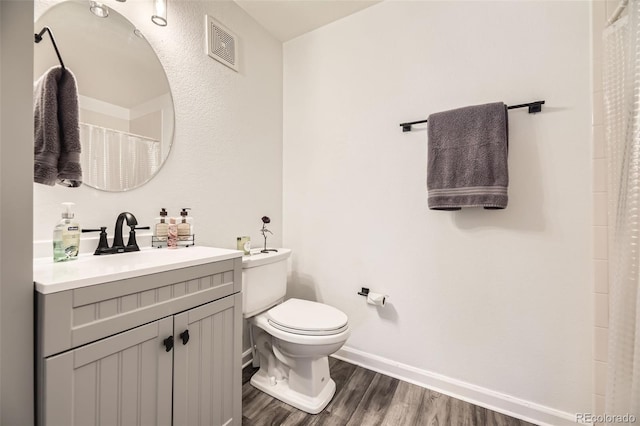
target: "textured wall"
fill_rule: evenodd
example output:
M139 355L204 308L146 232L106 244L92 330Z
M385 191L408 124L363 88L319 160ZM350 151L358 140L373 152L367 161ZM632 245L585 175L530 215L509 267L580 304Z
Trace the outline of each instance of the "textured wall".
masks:
M294 251L289 294L322 300L347 312L353 332L346 346L429 374L457 380L503 399L519 398L522 409L532 402L542 411L557 410L571 424L573 413L591 409L592 295L591 244L590 27L588 2L394 2L389 0L284 44L284 199L285 245ZM504 211L465 210L458 212L428 211L426 193L426 130L401 133L400 122L426 118L429 113L498 100L515 104L541 99L547 102L541 114L531 115L524 110L510 110L510 206ZM379 311L355 294L362 285L390 295L390 306Z
M192 207L198 244L229 248L235 248L235 236L249 235L258 243L261 215L272 216L273 245L281 243L282 175L282 45L271 36L232 1L168 1L168 26L163 28L151 23L152 1L118 2L111 0L106 3L125 16L143 32L157 53L166 71L173 95L176 114L175 140L167 162L155 178L140 188L125 193L106 193L87 187L72 189L34 184L34 240L50 240L53 227L60 217L59 202L75 201L77 218L83 227L107 226L111 236L117 214L123 211L131 211L142 225L151 225L161 207L166 207L171 215L177 215L182 207ZM205 13L214 16L239 36L241 70L237 73L205 55ZM36 1L36 18L42 14L55 0ZM36 255L50 255L50 244L44 243L45 251L38 251ZM94 241L82 245L84 250L94 250Z

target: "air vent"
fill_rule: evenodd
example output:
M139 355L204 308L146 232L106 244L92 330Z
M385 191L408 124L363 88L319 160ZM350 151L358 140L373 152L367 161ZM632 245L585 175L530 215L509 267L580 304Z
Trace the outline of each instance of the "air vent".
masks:
M236 35L212 17L207 15L206 17L207 31L207 51L208 55L237 72L238 72L238 62L237 39Z

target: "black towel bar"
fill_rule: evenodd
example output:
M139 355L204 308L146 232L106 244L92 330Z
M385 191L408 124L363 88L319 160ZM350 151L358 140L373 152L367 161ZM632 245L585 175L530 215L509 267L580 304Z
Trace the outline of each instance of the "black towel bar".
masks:
M528 103L522 104L517 105L507 106L507 109L514 109L528 107L528 113L534 113L541 112L542 106L546 102L543 100L541 101L536 101ZM402 123L400 125L402 128L403 132L408 132L412 130L411 125L425 123L429 120L424 120Z
M39 43L42 39L42 36L46 31L49 35L52 43L59 61L62 68L64 69L65 67L57 46L54 36L49 27L45 26L38 34L34 34L34 39L35 43Z

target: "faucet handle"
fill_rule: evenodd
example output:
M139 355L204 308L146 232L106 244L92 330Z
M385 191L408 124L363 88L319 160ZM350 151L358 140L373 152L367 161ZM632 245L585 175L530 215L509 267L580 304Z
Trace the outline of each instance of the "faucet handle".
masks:
M130 226L129 239L126 246L125 251L129 252L130 251L138 251L140 250L137 244L135 233L135 230L150 229L150 227L148 226L138 227L134 225Z
M107 227L101 227L98 229L82 229L83 234L84 233L93 232L106 232Z
M107 239L107 235L106 231L107 227L100 227L100 229L82 229L82 232L100 232L100 237L98 245L94 253L94 255L110 254L113 251L109 247Z

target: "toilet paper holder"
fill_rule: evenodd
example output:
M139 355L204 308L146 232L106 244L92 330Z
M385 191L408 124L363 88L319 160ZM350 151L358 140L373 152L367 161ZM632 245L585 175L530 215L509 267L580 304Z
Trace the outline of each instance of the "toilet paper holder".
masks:
M371 305L379 306L380 307L385 307L388 296L384 294L380 294L373 292L371 292L369 288L362 287L360 292L356 293L367 298L367 303Z
M357 293L357 294L362 296L367 297L370 291L370 289L368 288L362 287L360 292Z

